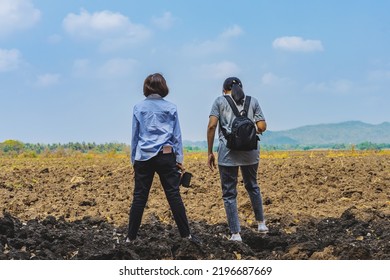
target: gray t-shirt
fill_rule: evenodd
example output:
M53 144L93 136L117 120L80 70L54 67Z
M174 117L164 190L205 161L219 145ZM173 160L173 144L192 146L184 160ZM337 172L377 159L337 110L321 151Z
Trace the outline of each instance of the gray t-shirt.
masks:
M224 96L219 96L214 102L209 116L216 116L219 120L218 130L219 134L218 159L218 164L224 166L237 166L250 165L255 164L259 162L259 144L257 149L249 151L235 151L231 150L226 147L226 140L222 132L220 127L221 125L225 128L227 133L231 132L230 128L234 120L235 116L229 104ZM248 117L256 123L256 122L265 120L261 109L257 99L251 96L251 100L249 108ZM243 109L243 105L237 106L239 113Z

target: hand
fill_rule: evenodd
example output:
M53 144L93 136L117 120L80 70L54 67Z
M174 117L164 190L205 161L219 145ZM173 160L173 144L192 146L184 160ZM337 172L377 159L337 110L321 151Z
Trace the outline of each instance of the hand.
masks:
M185 171L185 169L182 163L176 163L176 165L179 169L181 172L182 173L186 172Z
M211 170L213 171L216 166L215 161L215 157L213 153L212 153L208 155L208 165L210 169Z

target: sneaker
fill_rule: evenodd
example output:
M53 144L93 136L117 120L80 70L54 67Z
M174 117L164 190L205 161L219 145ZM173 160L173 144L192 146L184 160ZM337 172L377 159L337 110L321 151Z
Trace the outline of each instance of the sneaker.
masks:
M265 223L266 222L259 222L258 227L258 232L263 233L267 233L269 230Z
M201 245L202 244L202 240L195 235L192 234L188 236L188 239L193 243L197 245Z
M235 241L242 242L242 237L241 239L240 233L235 233L237 234L232 234L230 238L231 241Z
M127 243L131 243L132 242L136 240L134 239L130 239L128 236L125 241Z

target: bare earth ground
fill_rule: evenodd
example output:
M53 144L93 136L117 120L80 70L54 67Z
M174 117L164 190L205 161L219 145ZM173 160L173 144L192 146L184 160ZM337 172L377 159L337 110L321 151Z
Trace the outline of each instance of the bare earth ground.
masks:
M201 153L189 153L185 155L186 169L194 174L191 188L182 188L182 195L193 232L204 241L201 245L194 244L185 239L180 238L158 179L155 178L138 240L130 244L125 242L126 228L133 187L133 172L128 158L85 156L54 158L0 158L0 217L0 259L302 259L367 259L390 260L390 152L357 153L353 151L336 152L324 151L319 152L285 152L263 153L259 169L259 181L263 197L265 212L270 232L264 235L256 232L256 226L249 199L240 179L238 199L242 229L243 243L230 241L222 199L218 171L211 172L206 165L206 155Z

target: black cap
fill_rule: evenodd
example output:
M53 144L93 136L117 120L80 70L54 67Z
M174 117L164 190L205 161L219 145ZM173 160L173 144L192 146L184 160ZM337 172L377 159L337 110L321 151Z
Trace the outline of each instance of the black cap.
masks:
M242 84L240 80L236 77L231 77L227 78L224 82L223 87L224 90L231 90L234 83L235 84L236 84L242 88Z

